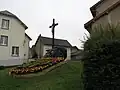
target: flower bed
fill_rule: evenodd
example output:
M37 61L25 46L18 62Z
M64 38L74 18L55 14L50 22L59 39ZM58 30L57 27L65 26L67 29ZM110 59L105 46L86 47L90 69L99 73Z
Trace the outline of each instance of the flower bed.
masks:
M15 75L13 74L18 75L33 73L39 72L54 65L60 62L64 61L64 59L60 57L56 58L44 58L40 60L36 61L33 61L22 65L17 67L10 70L9 74Z

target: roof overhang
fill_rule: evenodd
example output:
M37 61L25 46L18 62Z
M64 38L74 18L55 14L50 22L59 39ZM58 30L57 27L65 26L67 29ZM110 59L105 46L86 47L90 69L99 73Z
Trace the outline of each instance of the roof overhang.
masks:
M104 3L105 0L100 0L100 1L93 5L90 9L91 12L94 18L95 14L96 7L103 3Z
M118 7L120 5L120 1L118 1L118 2L114 4L114 5L110 7L102 13L101 13L86 23L84 24L84 28L88 30L88 28L92 26L93 23L102 17L109 14L109 12L110 12L114 9ZM88 32L90 32L89 30Z
M29 40L33 40L28 36L25 32L25 36L27 36Z
M64 47L68 48L72 48L72 46L68 46L62 45L53 45L56 46ZM51 44L45 44L43 45L52 46L52 44Z
M18 17L14 15L10 15L0 12L1 15L3 15L15 18L16 19L22 24L20 25L24 25L22 26L26 29L28 29L28 28Z

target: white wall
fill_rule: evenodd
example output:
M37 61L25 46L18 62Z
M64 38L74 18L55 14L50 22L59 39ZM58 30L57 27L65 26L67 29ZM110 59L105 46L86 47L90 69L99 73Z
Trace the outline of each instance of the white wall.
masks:
M71 60L71 48L67 48L67 60Z
M44 45L43 50L43 57L45 55L47 51L45 50L52 49L52 46Z
M79 50L75 48L72 48L71 51L71 53L77 52Z
M25 59L24 62L27 62L29 57L29 44L30 40L25 34L25 38L24 51L25 54L24 59Z
M8 46L0 46L0 61L1 65L3 62L4 66L6 62L6 66L7 65L20 64L24 61L22 61L24 58L24 47L23 43L24 45L25 35L25 31L24 27L20 24L21 23L17 21L19 20L9 17L0 15L0 35L4 35L8 36ZM11 20L8 22L10 22L9 25L9 30L1 29L2 18L3 19ZM12 55L12 46L18 46L19 48L19 57L14 57L10 56ZM8 60L9 63L7 63L8 62L3 60Z

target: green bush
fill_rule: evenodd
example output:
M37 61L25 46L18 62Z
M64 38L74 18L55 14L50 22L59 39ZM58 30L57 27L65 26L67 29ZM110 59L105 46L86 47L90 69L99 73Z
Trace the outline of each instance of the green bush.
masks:
M88 38L86 42L84 44L84 78L84 84L85 90L119 90L120 88L120 27L119 25L115 26L111 25L109 25L105 27L100 26L90 31L92 31L89 38L88 36L87 38Z
M0 66L0 70L3 70L5 67L4 66Z

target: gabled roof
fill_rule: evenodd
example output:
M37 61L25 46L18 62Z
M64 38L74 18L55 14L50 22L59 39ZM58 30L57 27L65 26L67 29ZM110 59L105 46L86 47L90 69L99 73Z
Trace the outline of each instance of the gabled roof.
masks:
M84 25L85 29L87 29L90 25L91 27L91 24L95 22L95 21L99 19L103 16L107 14L112 11L112 10L116 8L120 5L120 1L117 2L106 10L102 13L101 13L89 21L85 24Z
M28 36L25 32L25 36L26 36L30 39L28 40L33 40Z
M90 8L90 9L91 12L94 18L95 14L96 7L103 3L104 3L105 0L101 0L99 1L94 5Z
M70 54L73 56L80 55L81 54L82 55L83 50L79 50Z
M99 1L91 7L92 8L90 9L95 8L99 5L105 1L106 0L101 0Z
M54 40L55 46L61 46L68 47L72 47L70 43L66 40L60 39L56 39ZM36 45L38 41L38 39L39 41L41 37L41 42L45 45L52 45L52 38L48 37L39 36L35 44Z
M22 24L25 29L29 28L17 17L17 16L6 10L4 11L0 11L0 14L3 15L4 15L15 18L16 19Z
M79 50L77 46L72 46L72 49L74 49L74 48L78 50Z

